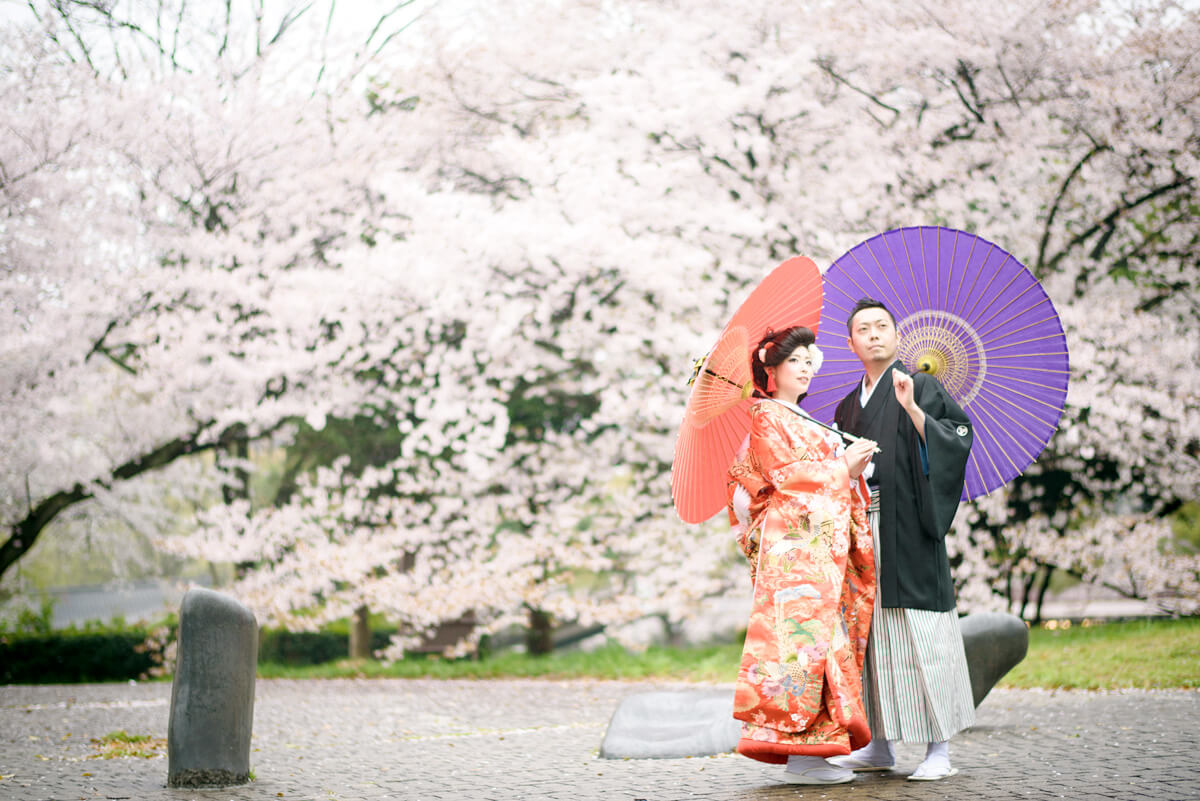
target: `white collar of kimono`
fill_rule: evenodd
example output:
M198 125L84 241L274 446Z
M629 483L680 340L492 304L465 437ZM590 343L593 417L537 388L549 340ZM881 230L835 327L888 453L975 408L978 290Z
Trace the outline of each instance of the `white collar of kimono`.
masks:
M881 374L877 380L869 387L867 385L867 375L863 377L860 388L860 406L865 408L869 402L873 394L883 379L884 374Z
M860 385L860 406L864 408L866 407L875 389L880 384L878 380L868 388L867 383L867 377L864 375Z

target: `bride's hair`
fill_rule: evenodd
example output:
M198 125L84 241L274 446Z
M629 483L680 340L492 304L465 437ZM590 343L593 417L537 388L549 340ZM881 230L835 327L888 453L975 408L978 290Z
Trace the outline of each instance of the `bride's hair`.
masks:
M776 332L768 331L756 348L752 356L752 373L756 389L763 395L769 394L767 389L768 379L766 368L775 366L783 362L799 347L814 345L816 336L809 328L802 326L795 326Z

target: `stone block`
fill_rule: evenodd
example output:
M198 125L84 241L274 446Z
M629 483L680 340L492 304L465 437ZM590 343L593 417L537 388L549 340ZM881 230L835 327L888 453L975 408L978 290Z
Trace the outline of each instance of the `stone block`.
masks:
M659 691L634 694L623 699L612 716L600 749L601 758L676 758L713 755L735 750L742 726L732 716L733 692L728 689L699 689L680 691Z
M1027 655L1029 635L1025 621L1010 613L971 613L959 619L969 671L974 703L977 708L996 683Z
M249 758L255 685L258 630L254 616L245 606L224 594L196 587L186 593L181 603L177 661L172 687L168 733L168 786L175 787L228 786L249 781Z

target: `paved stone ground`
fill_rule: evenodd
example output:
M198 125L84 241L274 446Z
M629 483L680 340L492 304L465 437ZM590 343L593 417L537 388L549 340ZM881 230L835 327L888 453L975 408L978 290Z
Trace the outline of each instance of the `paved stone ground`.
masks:
M0 686L0 800L124 799L154 801L258 801L268 799L481 799L664 801L695 799L746 801L793 799L913 799L1114 799L1121 801L1200 799L1200 691L1063 692L994 690L980 707L977 725L952 740L952 756L961 774L941 782L920 783L903 780L923 755L923 746L899 746L899 772L861 776L849 785L813 788L781 784L780 769L733 755L673 760L602 760L596 755L609 719L621 698L636 692L680 688L672 684L611 682L371 680L258 681L252 759L255 782L236 788L185 791L166 788L167 758L95 759L92 739L116 730L165 737L169 711L170 684L38 686Z

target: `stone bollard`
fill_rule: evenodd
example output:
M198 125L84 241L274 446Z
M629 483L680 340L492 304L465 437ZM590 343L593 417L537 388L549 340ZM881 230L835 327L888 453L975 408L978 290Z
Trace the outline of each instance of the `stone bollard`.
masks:
M249 781L249 761L257 656L258 630L254 615L244 606L226 595L201 588L190 589L182 599L178 637L178 657L172 687L168 737L168 787L228 786Z
M972 689L974 703L976 708L996 683L1027 655L1029 635L1025 621L1011 614L986 612L970 614L959 619L960 629L962 634Z

